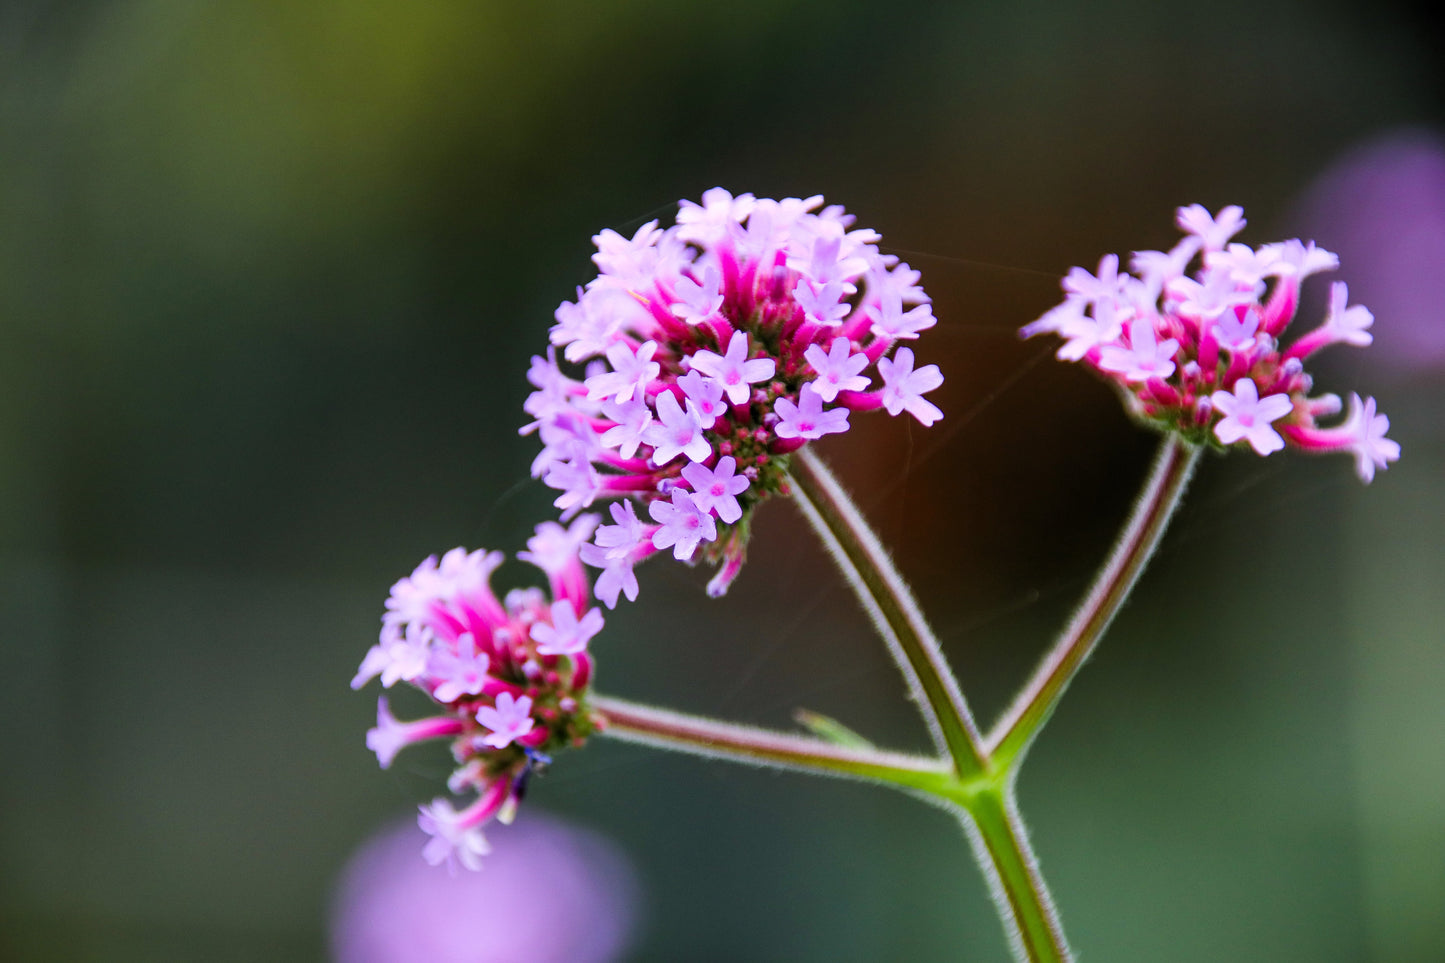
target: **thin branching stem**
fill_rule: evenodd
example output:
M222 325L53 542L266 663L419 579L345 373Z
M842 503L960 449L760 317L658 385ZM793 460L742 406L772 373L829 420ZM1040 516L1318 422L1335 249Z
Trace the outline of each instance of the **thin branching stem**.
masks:
M819 739L721 721L594 694L590 699L591 706L605 721L604 734L615 738L705 756L817 774L879 782L957 801L981 788L960 783L944 760L857 746L844 746Z
M1037 733L1055 709L1060 698L1131 591L1159 541L1188 484L1197 463L1200 449L1170 434L1163 441L1150 474L1113 551L1074 616L984 744L989 758L1001 769L1013 770Z
M793 455L789 470L797 502L847 578L898 665L940 751L950 756L961 779L987 778L992 772L979 732L962 693L921 610L878 539L827 467L806 448Z

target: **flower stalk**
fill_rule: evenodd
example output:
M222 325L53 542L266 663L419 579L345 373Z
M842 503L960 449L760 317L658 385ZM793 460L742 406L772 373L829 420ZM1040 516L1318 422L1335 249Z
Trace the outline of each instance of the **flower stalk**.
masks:
M971 797L985 787L959 781L945 761L868 747L844 746L819 739L737 724L656 708L602 695L592 695L591 706L604 720L602 732L611 737L694 754L809 773L878 782L955 801Z
M1157 545L1192 476L1201 449L1169 433L1161 445L1152 470L1113 551L1075 615L985 742L988 758L999 768L1014 770L1037 733L1055 709L1065 688L1081 667L1131 591Z
M808 450L794 454L789 469L795 496L807 519L832 554L892 653L940 751L947 753L960 777L967 780L987 775L992 771L982 746L982 739L963 695L942 654L940 646L906 584L892 564L891 559L854 504L824 464Z
M1018 814L1010 778L1003 787L994 787L975 796L966 808L969 834L978 864L987 878L1001 916L1013 924L1008 930L1012 950L1017 958L1035 963L1063 963L1072 959L1059 918L1033 853L1022 818Z

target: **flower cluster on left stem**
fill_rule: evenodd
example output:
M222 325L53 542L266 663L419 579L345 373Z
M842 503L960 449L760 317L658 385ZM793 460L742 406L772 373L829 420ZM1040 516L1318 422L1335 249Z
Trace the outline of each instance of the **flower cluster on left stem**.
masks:
M593 665L587 644L603 627L603 613L589 605L590 586L577 549L590 537L598 519L588 514L566 527L544 522L519 557L547 574L551 595L538 588L515 589L499 600L489 584L505 557L499 552L452 550L439 559L433 555L392 587L378 643L368 651L351 687L359 688L378 676L385 688L402 681L422 691L440 708L436 715L404 723L393 716L386 696L379 699L377 724L366 736L383 769L407 746L434 739L449 739L457 766L447 784L454 794L475 793L476 799L459 810L445 797L421 807L418 825L432 837L423 854L430 863L478 869L488 847L481 828L493 818L509 823L525 793L530 777L551 762L551 754L562 748L580 746L601 724L587 709Z

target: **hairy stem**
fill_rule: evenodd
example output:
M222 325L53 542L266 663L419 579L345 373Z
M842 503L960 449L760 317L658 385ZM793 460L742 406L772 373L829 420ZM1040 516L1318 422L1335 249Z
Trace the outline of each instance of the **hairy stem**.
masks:
M1063 963L1072 959L1059 919L1029 843L1025 829L1014 804L1011 784L978 793L966 808L971 823L965 823L978 862L985 872L1001 916L1014 925L1008 927L1011 946L1016 958L1033 963Z
M594 694L589 702L605 721L604 736L707 757L880 783L941 803L960 818L973 845L976 859L989 882L1015 956L1033 963L1059 963L1070 959L1057 916L1013 803L1009 778L1000 775L968 781L961 780L946 761L874 749L839 745L817 739L703 718Z
M843 746L817 739L675 712L595 694L590 698L591 707L606 719L605 736L696 754L819 774L886 783L898 787L958 801L978 790L959 781L944 761L870 748Z
M789 471L796 499L810 523L826 545L878 629L900 669L940 751L948 753L961 780L986 777L992 770L965 700L915 600L873 531L825 465L806 448L793 455Z
M1062 694L1124 602L1157 545L1192 475L1200 449L1170 434L1161 445L1152 470L1109 559L1098 575L1079 609L1000 722L994 727L985 743L988 756L999 769L1013 770L1033 739L1054 710Z

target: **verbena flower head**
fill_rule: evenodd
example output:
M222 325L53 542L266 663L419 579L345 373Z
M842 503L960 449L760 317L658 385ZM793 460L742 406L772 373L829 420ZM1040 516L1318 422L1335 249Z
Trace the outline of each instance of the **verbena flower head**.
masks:
M454 793L476 792L476 800L459 811L445 797L421 808L418 823L431 839L423 853L429 863L478 869L488 846L481 827L495 816L508 822L523 797L530 777L560 748L581 745L601 724L588 713L587 698L593 667L587 644L603 625L602 612L590 605L590 586L577 550L591 536L598 519L586 514L566 528L553 522L543 523L520 556L548 574L552 598L538 588L515 590L499 601L490 587L490 577L503 560L501 553L459 549L425 560L410 576L395 583L388 599L379 642L368 652L351 686L357 689L378 676L386 688L403 681L422 691L439 707L437 715L410 722L396 720L384 695L379 701L377 726L367 733L367 745L386 769L401 750L423 740L448 739L458 767L447 784Z
M1334 282L1324 323L1283 347L1280 339L1297 312L1301 282L1310 275L1338 267L1336 255L1295 239L1254 248L1229 240L1246 225L1241 208L1230 206L1214 216L1199 204L1177 210L1177 223L1187 236L1169 252L1136 251L1130 263L1135 274L1120 273L1117 255L1105 255L1094 274L1076 266L1063 281L1066 300L1020 331L1025 338L1049 332L1065 339L1057 354L1062 360L1084 361L1118 388L1134 416L1161 429L1178 433L1193 443L1229 447L1248 446L1262 456L1289 446L1314 452L1339 451L1353 454L1360 479L1366 482L1399 457L1399 445L1385 437L1389 418L1376 412L1375 400L1352 394L1346 418L1332 427L1321 427L1316 419L1337 414L1344 407L1336 394L1309 396L1314 385L1303 361L1330 344L1370 345L1373 316L1365 307L1349 304L1346 283Z
M559 493L555 503L566 519L601 498L629 499L610 507L614 525L600 527L581 558L601 570L596 595L612 608L621 594L636 598L635 562L669 547L678 560L702 556L721 565L708 592L722 594L742 564L751 512L764 498L784 492L788 456L812 440L848 430L850 412L884 408L894 416L906 410L927 426L943 416L923 395L943 382L936 364L915 368L912 349L894 347L936 324L916 270L877 249L878 233L853 227L853 217L819 198L771 200L713 189L697 204L683 200L673 227L645 224L629 239L607 229L594 238L599 275L557 309L548 355L533 359L529 379L536 389L524 406L544 446L531 471ZM568 374L557 360L556 349L577 369Z

